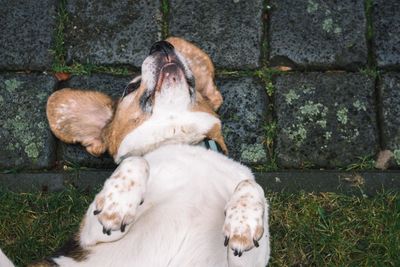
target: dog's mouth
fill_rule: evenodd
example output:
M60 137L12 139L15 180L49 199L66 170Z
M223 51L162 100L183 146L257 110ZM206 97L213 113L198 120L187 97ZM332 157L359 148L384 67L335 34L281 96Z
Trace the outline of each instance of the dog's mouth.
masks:
M156 93L157 94L167 90L176 89L180 89L182 94L188 94L192 102L194 102L195 92L195 81L193 75L184 58L177 52L171 44L165 41L161 41L154 44L150 51L150 55L145 60L142 66L142 83L146 85L146 90L141 98L141 105L143 110L147 111L151 111Z

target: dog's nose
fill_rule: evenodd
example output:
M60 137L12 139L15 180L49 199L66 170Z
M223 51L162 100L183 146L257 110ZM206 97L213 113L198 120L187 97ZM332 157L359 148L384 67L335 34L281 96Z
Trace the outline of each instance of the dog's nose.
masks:
M170 43L166 41L159 41L155 43L151 47L149 55L150 53L150 55L156 52L163 52L167 55L173 52L174 48L174 46Z

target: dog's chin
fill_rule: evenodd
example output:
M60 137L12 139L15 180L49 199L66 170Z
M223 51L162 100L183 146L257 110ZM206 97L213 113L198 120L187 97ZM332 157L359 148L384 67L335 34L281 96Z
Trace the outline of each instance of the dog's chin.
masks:
M156 91L159 92L168 88L182 88L183 83L184 84L188 84L183 70L175 63L167 63L161 68L156 87Z

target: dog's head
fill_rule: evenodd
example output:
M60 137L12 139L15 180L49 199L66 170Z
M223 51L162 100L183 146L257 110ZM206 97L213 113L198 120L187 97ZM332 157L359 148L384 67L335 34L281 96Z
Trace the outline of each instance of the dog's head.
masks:
M129 155L142 155L164 144L178 143L191 144L197 143L206 138L215 140L226 154L227 150L221 132L221 124L215 112L222 103L222 97L214 82L214 67L209 57L197 47L183 39L171 37L164 41L157 42L151 47L149 56L143 62L141 75L133 79L125 90L122 98L115 102L108 96L99 92L66 88L52 94L48 100L47 107L47 115L51 129L55 135L63 141L69 143L80 143L85 146L88 152L97 156L108 150L116 162Z

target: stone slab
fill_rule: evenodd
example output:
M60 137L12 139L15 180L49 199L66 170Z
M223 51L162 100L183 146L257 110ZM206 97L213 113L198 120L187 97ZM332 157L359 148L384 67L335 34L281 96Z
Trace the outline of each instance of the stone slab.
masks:
M400 166L400 73L390 72L383 75L381 79L380 85L382 104L382 113L383 119L382 123L383 133L383 138L385 145L385 149L391 150L395 155L393 164L394 163L398 166Z
M374 0L373 11L373 41L377 65L381 67L399 68L400 62L400 18L399 14L400 10L400 2L397 0Z
M341 68L358 70L359 68L367 63L367 46L365 33L366 29L366 20L363 0L347 1L303 0L294 2L291 0L271 0L270 4L272 8L270 16L269 35L270 49L270 65L279 65L292 66L300 68L313 68L334 69Z
M56 26L57 0L48 0L26 1L20 0L14 1L0 0L0 16L1 20L0 35L0 68L9 70L13 69L22 70L30 69L35 70L51 69L52 57L51 51L53 44L53 37Z
M265 192L278 192L297 193L301 191L308 192L330 192L341 193L350 195L373 196L382 192L387 192L391 191L398 192L400 189L400 172L396 171L379 172L377 171L363 171L350 173L337 171L283 171L279 172L256 173L256 181L264 188Z
M67 50L67 60L70 64L73 61L84 63L103 64L128 64L136 67L140 67L144 59L148 54L150 48L153 43L161 38L161 18L160 7L161 1L147 1L143 0L139 1L131 0L114 1L102 0L69 0L67 3L67 11L69 15L69 19L67 24L65 38L65 43Z
M60 87L63 88L67 87L88 90L93 90L102 92L112 97L113 99L117 100L121 97L125 87L133 77L117 76L102 74L94 74L90 76L74 76L69 80L61 84ZM77 165L81 167L94 167L103 169L108 168L112 169L116 166L112 158L106 153L100 157L95 157L86 152L86 151L81 145L77 145L66 144L60 141L59 142L58 149L59 157L64 163L68 164Z
M0 75L0 111L1 115L0 120L0 168L10 168L14 169L25 168L31 169L42 168L50 168L53 164L55 155L54 150L54 140L49 128L46 117L45 109L48 96L52 93L57 84L56 80L52 76L40 74L26 74L4 73Z
M229 156L241 162L249 164L261 163L267 161L267 154L263 143L265 138L263 127L265 123L266 113L268 103L268 99L263 86L257 79L249 77L242 77L240 78L221 78L217 79L217 84L223 96L224 100L219 112L222 120L222 127L225 140L229 150Z
M396 171L376 172L363 172L351 173L336 171L284 171L280 172L255 173L257 182L263 187L266 193L271 192L278 192L297 193L302 191L307 192L333 192L351 195L369 195L373 196L383 191L400 191L400 172ZM80 170L75 172L62 172L30 173L0 174L0 188L18 192L55 191L60 191L71 185L82 190L97 191L103 186L104 182L111 174L112 170L94 171L84 171Z
M274 107L276 112L277 126L276 152L280 168L301 168L305 167L320 168L333 168L344 167L360 161L359 157L374 156L378 151L378 140L374 83L373 79L362 74L337 72L327 73L318 73L299 73L282 75L276 78L275 84L276 92Z
M262 24L263 4L262 0L245 1L241 0L229 1L197 0L192 1L176 0L170 0L169 23L170 35L182 37L195 43L209 54L217 67L228 68L255 68L260 66L259 61L263 28Z
M73 181L76 181L78 177L78 172L55 172L46 172L38 173L40 172L22 173L10 173L8 174L0 173L0 187L3 189L7 189L12 191L21 192L43 191L48 192L60 191L64 189L66 185L74 185Z

